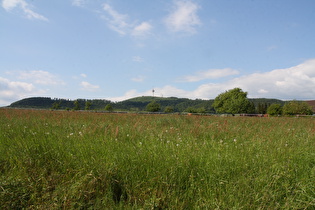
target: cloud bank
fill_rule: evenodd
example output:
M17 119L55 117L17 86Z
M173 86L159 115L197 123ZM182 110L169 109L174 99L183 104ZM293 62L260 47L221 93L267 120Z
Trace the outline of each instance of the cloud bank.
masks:
M291 100L295 99L300 100L306 100L315 99L315 59L311 59L299 65L283 69L276 69L268 72L251 74L233 78L219 83L205 83L190 91L178 88L172 85L166 85L163 87L159 87L155 88L155 96L174 97L194 98L207 99L214 99L219 94L227 90L238 87L249 93L247 97L254 98L275 98L285 100ZM238 74L238 71L231 69L224 69L222 70L214 70L199 72L195 75L183 77L186 82L191 82L200 81L203 76L210 78L214 78L222 76ZM143 92L138 92L134 90L126 92L124 96L113 98L112 99L116 101L138 96L148 95L152 95L151 89Z
M14 102L12 101L18 100L28 95L36 94L40 94L42 92L37 90L33 84L25 82L17 81L12 81L8 79L1 77L0 78L0 105L8 105L9 102Z
M65 82L61 80L58 76L52 74L46 71L38 70L33 70L29 71L17 71L5 72L9 76L13 76L15 79L11 79L0 77L0 106L7 105L17 100L27 97L35 96L39 96L43 95L47 93L49 87L59 87L65 85Z

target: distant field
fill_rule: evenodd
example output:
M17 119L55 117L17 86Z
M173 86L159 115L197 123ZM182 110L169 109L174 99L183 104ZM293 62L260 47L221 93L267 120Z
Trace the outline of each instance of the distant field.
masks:
M307 118L284 118L226 117L202 116L161 115L114 114L79 112L0 109L0 209L85 209L89 208L102 209L106 208L163 209L207 209L315 209L315 119L311 117Z

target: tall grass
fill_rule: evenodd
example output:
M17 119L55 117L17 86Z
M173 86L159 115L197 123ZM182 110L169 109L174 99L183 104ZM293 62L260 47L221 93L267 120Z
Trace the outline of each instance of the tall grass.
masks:
M0 206L5 209L17 208L64 209L108 208L181 209L210 208L215 209L315 209L315 118L279 118L209 117L165 115L103 114L86 112L40 111L0 109Z

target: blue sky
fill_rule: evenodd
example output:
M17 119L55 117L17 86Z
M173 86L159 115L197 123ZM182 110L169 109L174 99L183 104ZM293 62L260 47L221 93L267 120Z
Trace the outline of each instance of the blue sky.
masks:
M58 0L50 1L28 0L1 0L0 15L0 105L7 105L22 98L38 96L75 99L79 98L94 99L106 99L118 101L138 96L151 95L154 87L156 96L212 99L222 92L238 86L247 92L249 98L275 98L287 100L296 99L315 99L315 0L309 0L194 0Z

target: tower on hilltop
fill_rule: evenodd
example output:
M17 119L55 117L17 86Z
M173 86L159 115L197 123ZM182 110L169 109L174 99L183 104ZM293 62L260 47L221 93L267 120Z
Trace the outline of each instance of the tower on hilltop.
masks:
M153 87L152 92L154 98L154 96L155 91Z

